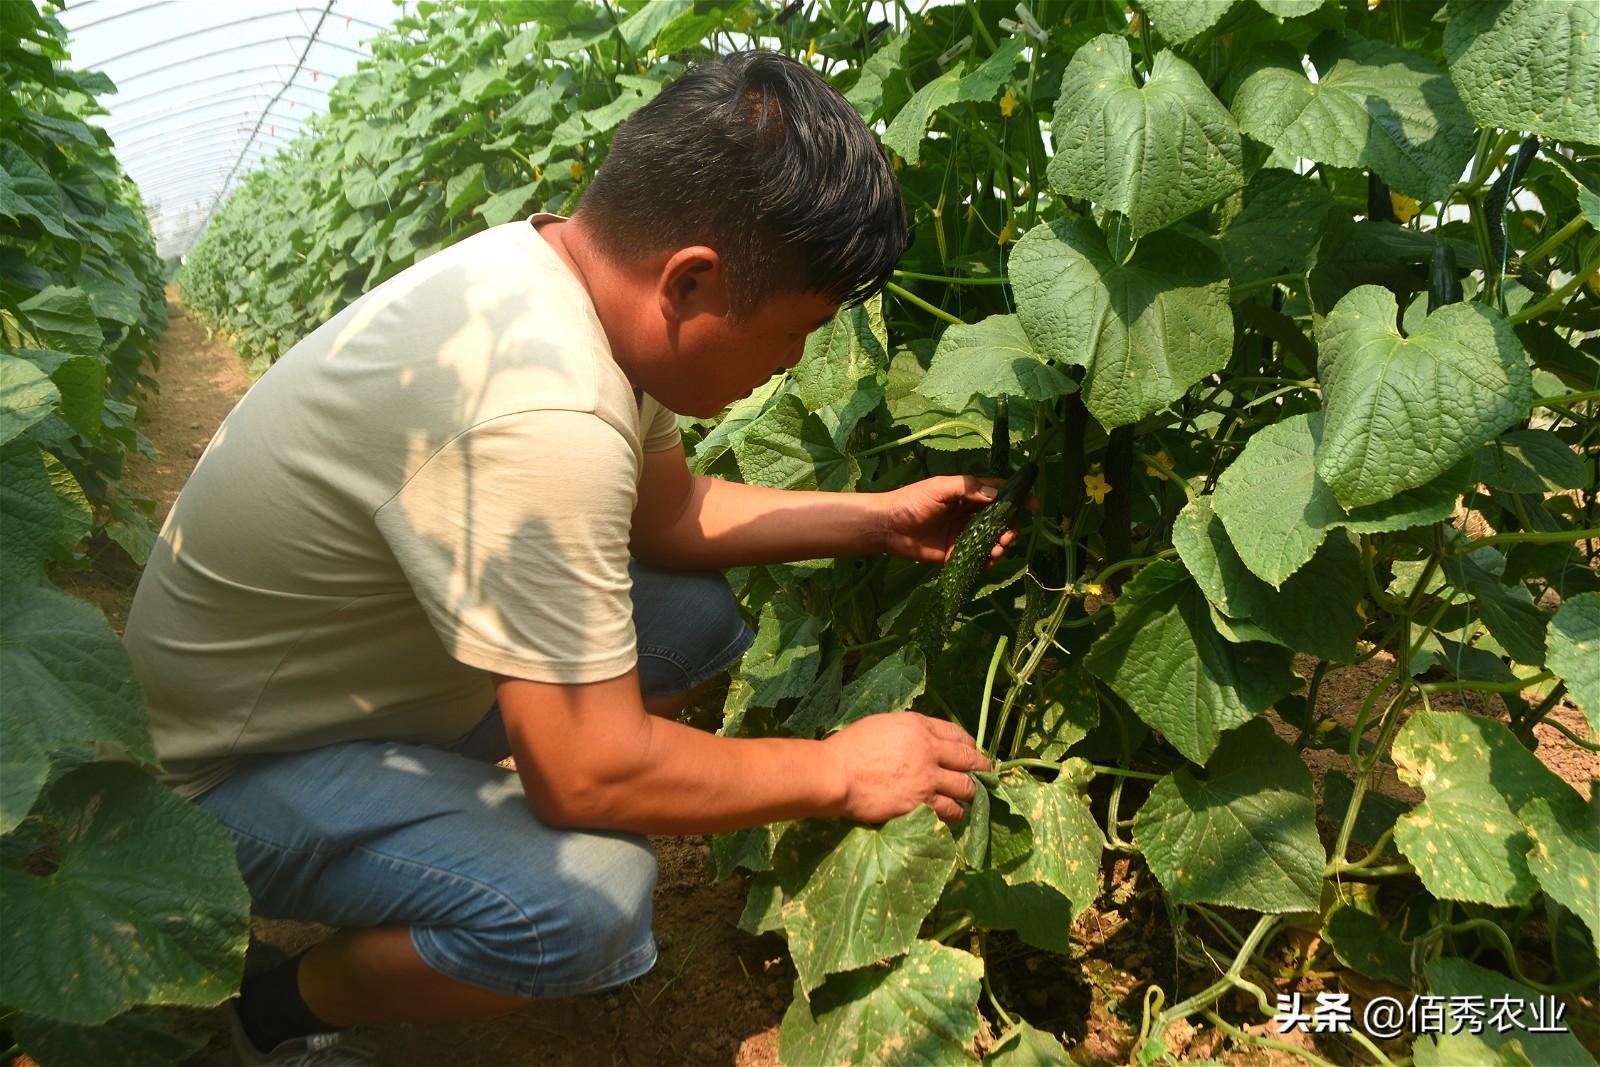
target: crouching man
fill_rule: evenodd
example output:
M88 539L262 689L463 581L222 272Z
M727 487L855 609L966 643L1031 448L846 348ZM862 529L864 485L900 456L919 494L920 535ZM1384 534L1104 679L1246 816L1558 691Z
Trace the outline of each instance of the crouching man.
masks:
M626 122L574 218L543 215L481 231L383 283L294 346L225 420L170 514L134 600L125 641L148 698L165 780L228 828L257 914L329 923L338 932L304 954L253 974L232 1006L236 1049L244 1062L370 1063L371 1050L344 1030L354 1024L464 1020L624 983L652 967L651 903L656 861L643 834L705 833L816 815L881 822L927 802L945 819L958 818L985 760L959 727L907 711L868 717L824 740L720 738L671 719L752 641L719 568L873 552L942 561L965 518L995 492L974 478L936 477L883 495L780 491L690 475L674 413L710 417L801 356L807 334L882 287L908 239L893 170L856 112L807 67L774 54L744 53L709 62L682 76Z

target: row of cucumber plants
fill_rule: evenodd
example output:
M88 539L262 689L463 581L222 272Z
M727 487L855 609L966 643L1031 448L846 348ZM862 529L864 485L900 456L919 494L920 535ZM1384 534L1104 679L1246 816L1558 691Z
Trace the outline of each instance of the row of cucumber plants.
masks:
M72 70L60 21L29 3L0 3L0 358L0 693L0 912L0 1048L44 1065L170 1063L193 1051L199 1041L173 1033L161 1005L214 1005L238 986L249 901L222 827L154 781L145 768L155 764L141 692L115 631L95 606L53 585L49 570L84 568L91 534L142 562L155 540L141 500L119 482L123 460L133 450L155 457L134 419L167 317L159 260L138 192L119 167L106 133L88 122L114 87L102 74ZM136 762L96 760L98 745L123 750Z
M915 239L887 293L817 333L803 361L712 421L685 425L696 470L772 486L879 492L934 473L1032 471L1040 509L1026 514L1018 548L960 605L928 565L869 558L741 569L732 575L759 633L724 707L724 732L820 737L864 715L912 705L965 723L997 762L965 823L951 831L922 809L881 827L812 822L720 836L713 849L720 873L753 872L745 928L783 934L799 974L779 1049L789 1063L1065 1060L1057 1030L1033 1023L998 960L1034 950L1072 972L1072 926L1096 901L1113 860L1132 857L1161 890L1184 985L1146 983L1130 1018L1145 1062L1182 1054L1167 1038L1181 1019L1217 1027L1241 1041L1309 971L1435 996L1567 996L1595 985L1600 835L1594 801L1549 771L1536 750L1543 723L1590 751L1600 733L1600 583L1594 563L1600 384L1600 63L1594 7L1566 0L1141 0L1042 0L936 6L654 0L647 4L420 5L335 92L313 132L245 183L179 275L189 300L261 367L369 286L484 225L574 205L616 125L689 62L754 42L812 62L882 134L912 211ZM1593 1062L1572 1034L1463 1028L1394 1042L1365 1034L1359 1013L1350 1032L1318 1035L1326 1055L1375 1062ZM1379 666L1352 716L1323 697L1330 674ZM1415 804L1372 788L1388 773L1421 792ZM1306 761L1321 752L1340 764L1317 787ZM928 617L952 620L942 643L917 634Z

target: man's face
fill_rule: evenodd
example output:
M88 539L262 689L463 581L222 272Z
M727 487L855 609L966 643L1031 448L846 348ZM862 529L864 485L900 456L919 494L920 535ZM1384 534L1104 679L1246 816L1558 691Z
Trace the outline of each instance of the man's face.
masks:
M731 324L726 316L713 314L693 315L680 323L676 342L676 374L652 394L673 410L696 417L711 417L733 402L747 396L776 372L795 366L802 357L807 336L834 318L839 306L827 298L813 293L778 293L740 321Z

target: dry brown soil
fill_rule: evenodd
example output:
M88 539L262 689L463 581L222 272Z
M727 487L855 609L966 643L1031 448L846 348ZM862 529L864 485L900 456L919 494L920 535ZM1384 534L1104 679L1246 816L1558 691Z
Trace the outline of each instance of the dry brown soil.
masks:
M655 904L660 960L654 971L629 987L599 996L541 1003L496 1018L460 1025L398 1026L372 1031L382 1045L382 1063L396 1067L522 1067L537 1064L732 1064L749 1067L777 1063L777 1030L794 981L794 971L777 937L752 938L736 930L746 884L711 882L704 838L657 838L661 874ZM1001 998L1027 1010L1031 1018L1063 1035L1080 1063L1125 1063L1137 1033L1143 991L1154 981L1168 990L1196 987L1212 977L1177 959L1157 885L1137 859L1107 853L1103 896L1074 926L1075 957L1068 963L998 934L990 938L989 952ZM187 316L171 290L173 324L159 344L161 392L148 400L143 427L162 457L155 463L133 456L126 475L127 484L155 501L154 520L158 526L217 426L250 385L241 359ZM93 571L59 579L103 609L120 631L139 575L115 546L96 545ZM1168 1037L1186 1061L1215 1057L1229 1063L1298 1063L1284 1052L1239 1047L1209 1026L1179 1025ZM1382 656L1329 674L1319 694L1318 706L1349 726L1365 696L1391 666ZM1600 777L1600 761L1548 727L1539 727L1539 756L1567 781L1587 793L1590 778ZM252 919L254 936L293 952L330 932L313 924ZM194 1027L211 1035L208 1046L190 1062L197 1067L228 1063L224 1010L193 1012ZM1328 752L1306 753L1320 792L1323 775L1348 762ZM1318 1054L1340 1063L1361 1062L1355 1048L1323 1041L1313 1046ZM1376 782L1381 791L1410 800L1421 799L1390 774ZM1585 733L1581 715L1565 705L1555 715L1576 732ZM1498 700L1470 702L1470 710L1504 718ZM1135 790L1124 796L1124 814L1133 811L1141 794ZM1274 727L1291 740L1295 731L1274 718ZM1249 1018L1242 1002L1228 1016Z

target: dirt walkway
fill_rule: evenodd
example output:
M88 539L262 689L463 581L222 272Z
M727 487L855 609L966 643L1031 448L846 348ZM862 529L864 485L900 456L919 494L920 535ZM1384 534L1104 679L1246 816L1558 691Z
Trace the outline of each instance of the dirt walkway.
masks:
M373 1028L385 1067L529 1067L536 1064L722 1064L746 1067L776 1063L778 1024L790 997L795 974L779 939L744 936L735 927L744 904L745 882L710 883L707 844L704 838L654 838L661 865L654 917L661 958L653 972L626 989L594 997L540 1003L496 1018L467 1024ZM1107 893L1080 921L1074 935L1085 955L1063 971L1057 958L1041 963L1038 985L1019 994L1054 1020L1093 1063L1120 1062L1134 1037L1120 1011L1149 980L1170 981L1159 965L1165 944L1148 876L1135 897L1136 869L1108 854ZM159 344L161 393L149 401L141 428L161 453L158 463L132 456L124 483L155 502L153 521L158 528L213 432L250 385L242 360L186 315L171 289L172 326ZM139 571L115 545L96 546L94 570L58 580L103 609L121 632ZM1390 666L1381 656L1330 674L1318 700L1323 711L1348 724L1361 700ZM1584 790L1600 763L1548 727L1539 728L1540 756L1571 784ZM188 1062L191 1067L231 1065L223 1008L183 1013L187 1029L207 1036L208 1045ZM254 936L293 952L316 942L331 931L313 924L252 919ZM1326 753L1307 753L1316 779L1345 762ZM1230 1062L1278 1062L1241 1059L1212 1042L1187 1049L1199 1058L1219 1053ZM1390 774L1378 783L1380 793L1419 799ZM1582 718L1574 709L1562 707L1557 717L1581 733ZM1492 715L1501 710L1496 702L1471 709Z

